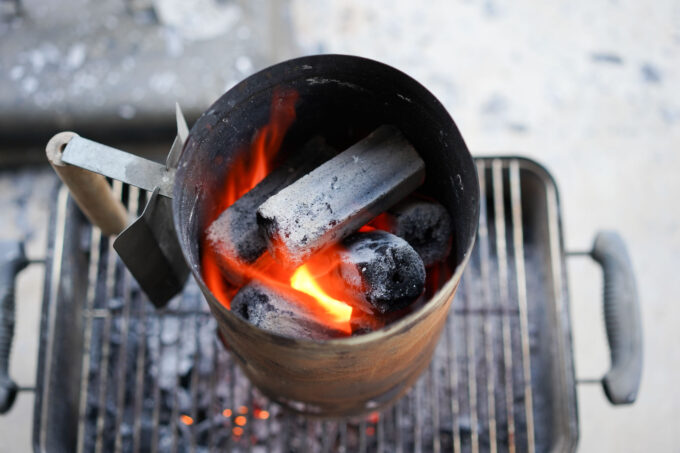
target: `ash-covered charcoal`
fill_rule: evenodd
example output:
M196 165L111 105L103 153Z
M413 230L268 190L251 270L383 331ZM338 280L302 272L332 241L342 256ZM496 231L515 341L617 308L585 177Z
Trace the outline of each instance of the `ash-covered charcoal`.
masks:
M414 198L410 198L392 207L388 212L389 224L389 231L407 241L416 251L420 256L425 266L428 267L443 260L448 256L451 247L452 225L451 218L445 207L436 202Z
M352 294L351 300L361 300L367 304L370 310L376 310L383 314L399 310L407 306L419 297L424 288L426 272L422 260L413 248L404 240L392 234L382 231L356 233L343 241L344 250L340 252L340 272ZM366 309L366 306L358 308Z
M387 209L408 195L422 183L425 176L425 164L416 151L399 130L392 126L381 126L367 137L336 156L264 202L258 210L258 222L263 228L273 255L287 260L292 264L300 264L315 252L332 243L338 242L358 229L377 214Z
M262 284L256 283L250 283L242 288L231 302L231 310L235 314L259 328L284 336L292 338L300 338L322 340L346 336L341 332L321 324L308 312L301 306L301 302L294 300L292 293L282 293Z
M257 224L256 213L258 207L270 197L332 157L337 152L325 143L324 138L316 137L311 140L298 152L269 174L256 186L239 199L219 216L210 226L207 231L208 240L219 256L225 255L242 262L252 263L266 250L267 244L264 237Z

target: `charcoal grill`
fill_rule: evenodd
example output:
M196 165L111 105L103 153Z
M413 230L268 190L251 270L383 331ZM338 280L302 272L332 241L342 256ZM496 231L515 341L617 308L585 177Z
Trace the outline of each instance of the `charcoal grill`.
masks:
M549 174L535 162L517 158L485 158L476 160L481 189L481 215L476 245L431 364L409 393L389 409L360 419L318 420L297 415L269 401L253 388L217 338L215 321L193 279L165 309L156 309L144 295L112 249L112 241L87 222L64 188L59 189L50 227L36 387L33 440L35 451L127 451L265 451L380 451L385 452L574 451L578 438L577 403L558 191ZM114 190L131 212L140 212L149 193L114 181Z

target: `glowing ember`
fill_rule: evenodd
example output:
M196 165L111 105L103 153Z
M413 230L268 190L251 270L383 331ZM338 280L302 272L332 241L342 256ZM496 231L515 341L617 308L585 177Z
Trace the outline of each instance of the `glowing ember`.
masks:
M291 278L291 286L295 289L311 296L323 307L330 316L330 320L342 330L351 333L351 327L349 323L352 315L352 307L345 303L332 298L324 292L314 279L306 265L302 265L296 271Z
M240 406L239 409L239 413L242 414L247 414L248 412L248 408L245 406Z
M222 413L224 417L228 417L227 418L231 417L232 413L233 412L229 409L225 409Z
M185 414L180 415L180 419L184 424L188 425L192 425L194 422L193 418Z
M233 432L234 436L239 437L243 434L243 429L239 427L234 427L232 430L232 434Z
M247 421L247 418L244 416L236 416L234 420L237 425L242 426L246 425Z
M268 411L264 410L262 410L257 414L257 418L264 420L268 419L270 415Z

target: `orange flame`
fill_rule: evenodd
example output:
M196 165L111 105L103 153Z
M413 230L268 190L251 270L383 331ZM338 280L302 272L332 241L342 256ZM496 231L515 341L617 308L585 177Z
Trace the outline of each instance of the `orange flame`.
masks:
M213 204L212 213L207 224L208 226L225 210L246 193L253 188L269 173L272 162L279 149L287 130L295 119L295 104L298 98L298 92L291 90L279 90L274 93L270 116L270 122L259 130L254 139L249 153L241 153L235 160L225 178L225 186ZM201 263L205 282L217 299L229 309L231 300L237 291L236 287L231 289L224 279L215 252L204 237L202 247L202 256Z
M326 311L330 320L332 320L335 327L347 333L351 333L352 329L350 323L352 312L352 307L345 303L335 299L326 294L313 277L306 265L301 265L295 272L290 280L292 288L309 295L313 297Z
M381 327L385 322L361 310L354 310L352 306L360 306L345 293L346 286L338 271L339 262L337 245L317 254L293 272L277 262L269 252L265 252L255 263L245 264L234 257L228 256L212 248L204 233L201 251L202 272L206 284L213 294L225 307L230 308L230 302L242 285L251 280L257 281L285 294L293 293L289 300L298 303L319 322L347 335L352 333L353 326L372 329ZM276 90L273 96L269 122L257 132L248 151L240 153L230 165L224 178L225 184L214 200L206 223L207 227L225 210L264 179L273 168L273 164L287 131L296 118L295 105L299 94L292 90ZM380 215L360 230L389 229L389 216ZM231 416L232 411L226 408L223 413L227 417ZM236 420L246 420L242 416Z

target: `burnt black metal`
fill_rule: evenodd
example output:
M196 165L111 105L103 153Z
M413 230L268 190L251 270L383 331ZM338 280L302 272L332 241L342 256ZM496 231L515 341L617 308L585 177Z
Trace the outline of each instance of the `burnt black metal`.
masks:
M189 270L182 256L172 220L171 202L168 198L160 196L157 187L152 194L146 207L140 217L123 231L114 242L114 247L152 302L159 308L165 306L170 299L181 291L189 275Z
M0 248L0 414L4 413L10 409L16 397L18 387L9 374L9 360L12 341L14 333L15 317L14 282L15 276L29 264L24 251L24 243L16 241L0 241Z
M215 337L215 323L193 279L166 309L157 310L144 296L113 251L110 241L91 228L62 189L51 229L35 408L34 441L36 451L243 451L251 448L267 451L489 451L494 444L497 451L548 451L556 447L574 450L577 439L576 399L557 192L547 173L530 161L511 159L479 159L476 164L482 181L481 219L477 242L431 365L412 390L392 408L363 420L322 421L307 419L285 411L256 392ZM123 186L122 198L134 212L144 205L146 194ZM237 424L239 414L247 418L244 427Z

